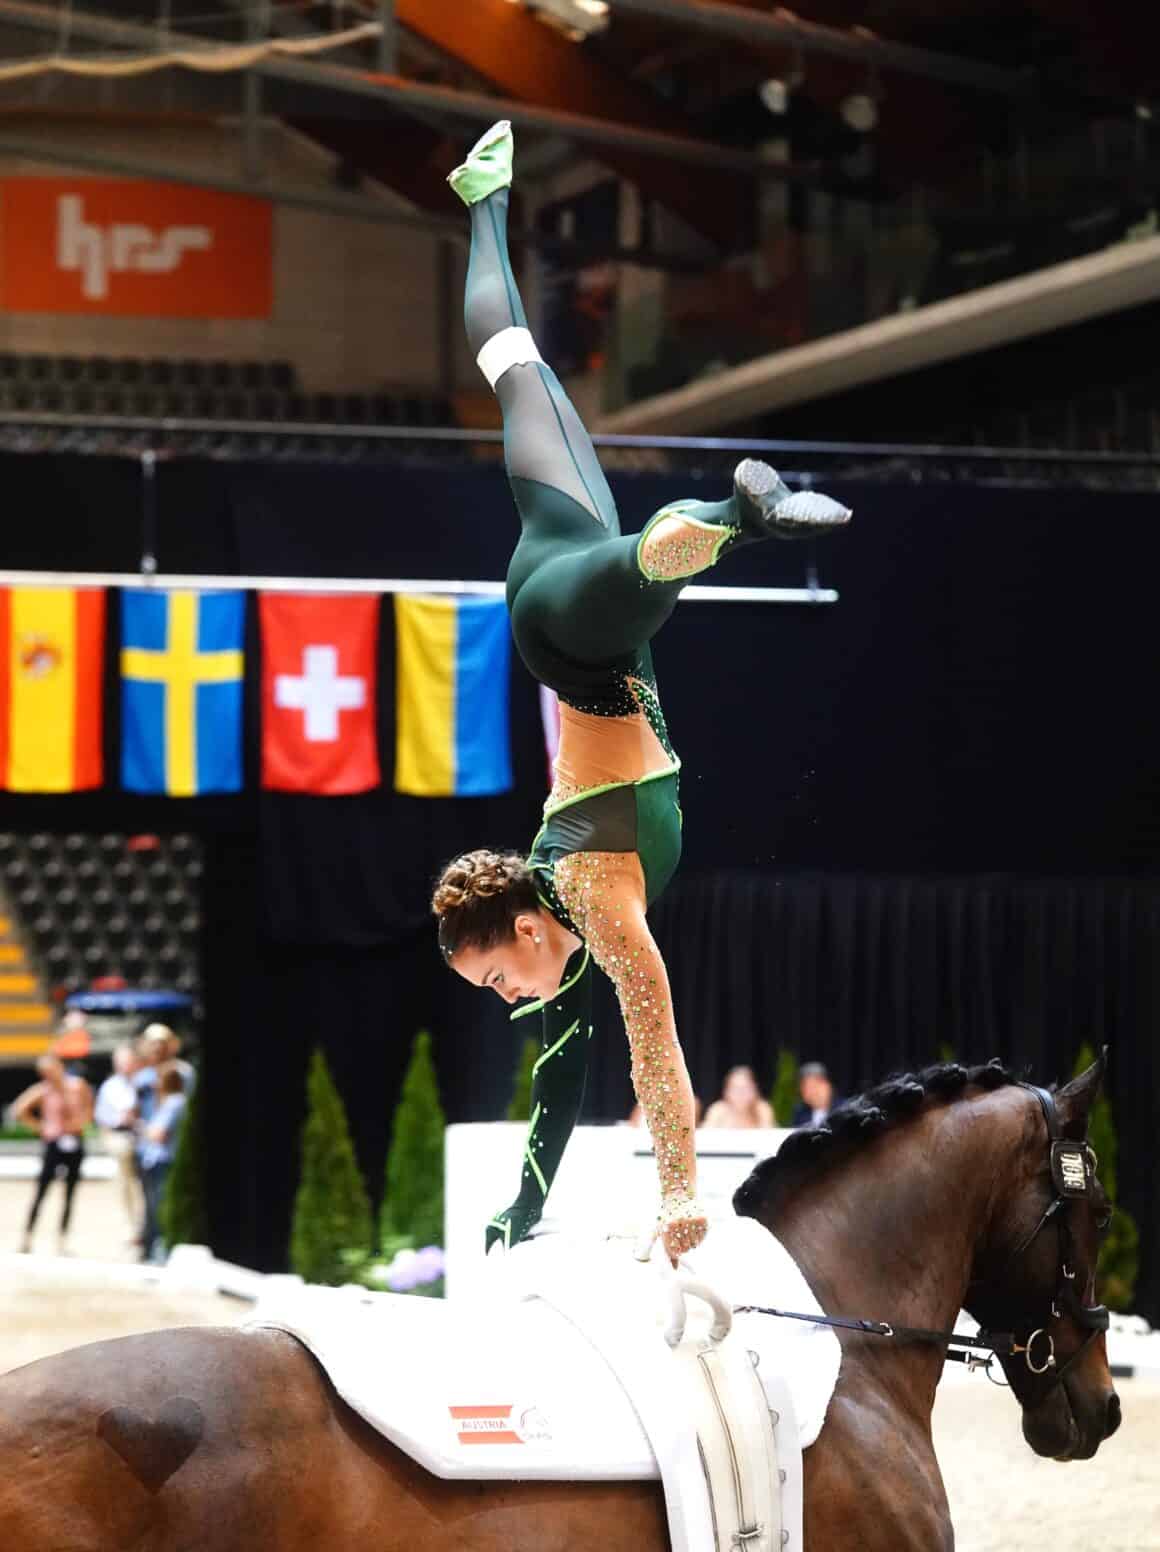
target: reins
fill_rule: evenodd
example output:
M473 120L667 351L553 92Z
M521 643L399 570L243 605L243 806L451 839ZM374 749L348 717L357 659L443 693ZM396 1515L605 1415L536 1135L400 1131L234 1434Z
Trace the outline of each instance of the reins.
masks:
M1106 1307L1084 1305L1074 1289L1075 1271L1069 1263L1071 1240L1064 1211L1069 1200L1088 1196L1095 1173L1095 1158L1089 1144L1065 1141L1053 1095L1044 1089L1025 1083L1018 1085L1034 1095L1041 1108L1047 1126L1053 1198L1034 1229L1022 1240L1010 1259L1014 1260L1028 1250L1046 1224L1056 1222L1060 1233L1060 1273L1047 1320L1020 1343L1013 1332L981 1330L977 1336L908 1326L896 1323L852 1317L802 1313L751 1305L736 1306L733 1313L755 1313L902 1341L928 1342L946 1347L945 1358L967 1364L968 1370L982 1369L991 1379L992 1357L976 1357L979 1352L1002 1358L1023 1355L1029 1372L1039 1377L1052 1371L1050 1384L1058 1383L1098 1332L1108 1330L1109 1316ZM1046 1328L1065 1311L1088 1333L1075 1352L1059 1367L1055 1358L1054 1338ZM1034 1348L1040 1339L1044 1349L1039 1355Z
M1011 1356L1028 1352L1030 1345L1042 1332L1036 1331L1025 1345L1018 1344L1012 1333L984 1332L977 1336L915 1327L861 1318L797 1313L764 1306L742 1305L733 1307L733 1314L753 1313L904 1341L920 1341L947 1345L946 1358L965 1363L971 1369L990 1370L991 1358L977 1358L974 1352L981 1351L1000 1356ZM1044 1371L1033 1367L1032 1372Z

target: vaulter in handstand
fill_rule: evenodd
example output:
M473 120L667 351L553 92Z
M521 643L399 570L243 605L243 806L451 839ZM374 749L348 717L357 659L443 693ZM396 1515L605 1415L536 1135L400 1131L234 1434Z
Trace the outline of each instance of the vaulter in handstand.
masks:
M633 1083L653 1140L661 1188L660 1235L671 1260L700 1243L708 1225L696 1197L693 1094L677 1034L667 973L644 914L676 870L681 848L678 770L657 693L648 643L670 615L685 582L740 545L764 538L815 536L847 523L851 512L818 492L791 493L771 467L751 459L737 465L730 499L715 503L682 499L659 510L639 535L621 536L615 503L583 424L530 334L507 252L506 223L513 157L511 128L505 120L487 132L448 179L471 213L471 241L465 306L468 340L503 409L506 468L523 529L506 577L514 643L531 673L560 696L561 736L544 822L527 857L475 850L445 867L432 898L443 956L456 973L508 1000L537 999L512 1016L542 1013L542 1049L534 1070L531 1121L519 1194L487 1227L487 1245L517 1243L537 1223L583 1099L591 1024L591 960L609 976L617 994L630 1045Z

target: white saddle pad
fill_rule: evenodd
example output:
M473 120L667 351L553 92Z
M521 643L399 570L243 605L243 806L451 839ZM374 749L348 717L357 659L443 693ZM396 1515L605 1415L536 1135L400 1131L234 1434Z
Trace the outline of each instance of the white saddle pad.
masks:
M312 1351L342 1398L370 1424L429 1471L445 1479L656 1480L659 1468L648 1438L609 1361L579 1330L546 1302L552 1288L581 1290L598 1310L598 1325L639 1331L642 1352L655 1344L660 1363L666 1353L663 1332L670 1313L665 1276L656 1263L636 1263L627 1241L581 1242L554 1235L527 1242L497 1261L482 1297L464 1303L308 1287L288 1294L275 1306L259 1306L251 1325L287 1330ZM733 1304L758 1303L821 1313L801 1273L784 1248L752 1219L729 1219L715 1226L704 1245L685 1260L692 1270ZM791 1392L803 1449L818 1438L840 1366L840 1345L830 1329L749 1314L736 1317L734 1330L758 1359L758 1372L782 1373Z

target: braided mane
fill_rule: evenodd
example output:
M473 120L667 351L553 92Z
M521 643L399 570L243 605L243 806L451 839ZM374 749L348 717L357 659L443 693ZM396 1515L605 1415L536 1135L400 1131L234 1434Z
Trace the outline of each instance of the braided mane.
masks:
M934 1064L914 1073L897 1074L835 1108L823 1124L798 1130L784 1141L778 1153L760 1162L736 1192L732 1203L740 1216L755 1216L759 1208L774 1205L790 1188L818 1174L855 1149L917 1114L931 1100L948 1103L962 1098L968 1089L995 1090L1020 1081L1008 1068L997 1061L967 1068L957 1063Z

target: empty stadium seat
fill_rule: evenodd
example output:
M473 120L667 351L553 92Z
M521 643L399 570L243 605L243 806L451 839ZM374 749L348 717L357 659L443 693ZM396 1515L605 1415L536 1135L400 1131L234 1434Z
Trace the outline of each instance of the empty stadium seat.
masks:
M34 835L0 834L0 876L33 964L50 988L70 990L107 973L122 973L133 986L177 986L195 995L198 986L197 943L201 926L198 897L201 849L193 837L147 838L151 844L130 851L125 836L59 836L40 831Z

